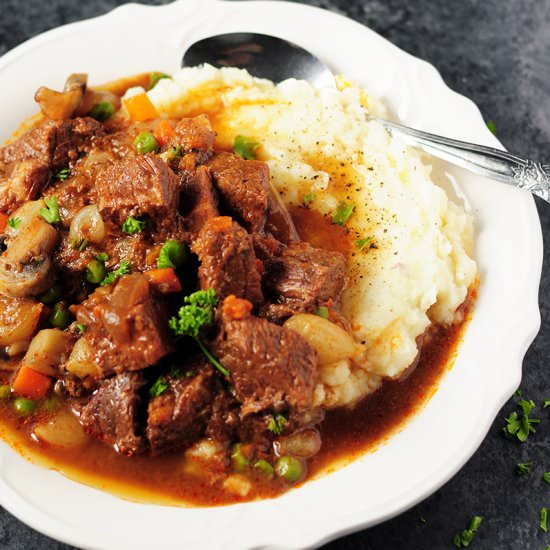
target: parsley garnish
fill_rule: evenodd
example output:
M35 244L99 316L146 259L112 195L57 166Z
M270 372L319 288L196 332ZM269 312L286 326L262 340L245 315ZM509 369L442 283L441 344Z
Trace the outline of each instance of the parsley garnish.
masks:
M453 541L454 545L458 548L468 547L473 538L473 536L480 526L484 518L480 516L474 516L471 520L468 528L454 536Z
M122 226L122 231L127 234L131 235L142 232L146 225L146 222L133 217L134 216L128 216L124 222Z
M550 399L545 399L547 400L544 400L543 404L543 408L545 408L550 407Z
M164 376L160 376L151 387L149 390L149 394L153 397L157 397L159 396L167 390L169 386L167 382L166 381Z
M495 121L489 120L486 123L487 128L495 135L496 135L496 126L494 122Z
M356 248L360 251L361 251L369 244L372 239L373 238L369 236L369 237L357 239L354 243Z
M150 75L150 81L148 90L150 90L154 88L158 83L161 79L171 78L171 76L165 73L157 72L152 72Z
M319 306L315 312L316 315L325 319L328 319L329 317L329 311L328 307L324 306Z
M50 224L56 224L61 222L60 218L57 198L54 194L54 196L50 198L46 197L44 199L45 205L46 203L46 208L41 208L39 212L42 217Z
M177 317L175 316L169 320L169 326L177 336L188 336L193 338L204 354L209 360L226 378L229 377L229 372L209 351L204 345L200 339L200 328L211 325L213 320L213 309L219 300L214 289L203 290L198 291L184 298L184 305L179 309Z
M543 475L543 479L546 483L550 484L550 472L545 472Z
M124 261L120 263L119 268L110 272L107 275L101 283L100 282L101 286L106 286L113 283L116 279L126 274L130 273L131 269L130 266L130 262Z
M548 530L547 522L548 518L548 511L546 507L542 507L540 511L540 522L539 524L541 529L546 533Z
M81 332L85 332L87 327L86 326L85 324L80 323L76 325L77 329Z
M519 475L525 475L530 473L532 462L528 462L524 463L518 463L516 466L516 473Z
M66 180L69 176L70 174L70 169L68 168L63 168L56 173L55 178L61 181L62 181Z
M260 144L242 135L237 135L234 142L233 146L233 150L237 155L246 160L252 160L256 158L256 150Z
M313 203L313 201L315 197L314 193L311 192L304 195L303 199L303 203L305 206L309 206L312 201Z
M355 208L354 205L343 202L341 202L334 213L332 218L332 222L337 225L344 226L353 213Z
M16 218L9 218L7 221L7 223L11 228L16 229L18 228L21 223L21 219L18 217L14 217Z
M506 426L502 429L505 436L511 439L515 437L522 443L526 441L530 433L535 433L536 431L533 424L541 423L539 419L535 419L529 418L529 415L535 406L534 402L531 400L527 401L522 399L519 406L522 408L523 415L521 418L516 411L512 412L509 417L506 418Z
M275 435L281 435L288 424L288 420L281 414L275 414L277 415L272 415L268 425L268 430L272 432Z
M72 247L74 250L83 251L87 247L88 243L88 239L87 238L84 238L80 239L76 239L72 241Z
M104 263L109 259L108 253L102 252L98 254L97 254L96 258L100 261Z
M177 146L172 146L170 147L165 151L159 155L165 162L169 162L173 160L182 156L182 149L180 145L175 145Z

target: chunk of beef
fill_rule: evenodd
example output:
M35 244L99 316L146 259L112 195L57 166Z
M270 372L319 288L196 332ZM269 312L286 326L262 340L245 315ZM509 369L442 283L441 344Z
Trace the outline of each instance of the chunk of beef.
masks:
M249 232L258 232L263 230L266 220L269 190L269 170L267 164L261 161L245 160L236 155L220 151L207 164L211 171L214 182L230 212L241 221Z
M184 180L183 188L181 197L182 207L182 213L184 217L184 226L191 234L193 239L208 220L219 215L217 204L218 203L216 191L213 187L209 171L205 166L199 166L194 175Z
M215 134L211 126L208 116L203 114L192 118L184 118L179 121L174 129L174 134L169 143L170 146L180 146L185 154L194 154L196 162L200 164L207 160L213 153Z
M80 413L80 422L86 431L94 437L114 446L115 450L121 454L130 455L138 454L146 450L146 442L139 428L139 415L142 402L139 391L146 381L140 373L124 373L108 379L102 382L97 390L85 404L75 407Z
M267 216L265 227L265 231L273 236L282 243L288 244L293 241L299 241L300 238L291 216L283 202L274 190L270 188Z
M173 226L176 220L179 201L179 179L163 160L154 155L147 154L132 158L128 158L112 162L98 172L96 183L97 204L102 215L117 225L122 225L128 216L145 216L152 220L159 226Z
M244 417L248 414L264 411L281 411L289 408L296 411L308 410L312 406L313 391L317 378L315 351L300 335L293 331L252 315L248 309L235 307L235 298L224 300L220 317L220 332L212 346L213 352L223 365L229 370L237 399L242 403L241 413Z
M345 285L345 277L346 259L342 253L315 248L304 242L290 244L280 256L275 256L266 263L266 274L264 278L264 287L266 295L272 302L262 310L262 315L271 320L278 322L297 312L313 312L321 305L325 304L338 305Z
M164 376L164 380L168 387L162 394L150 400L148 407L148 417L146 434L153 454L158 454L187 447L203 436L211 412L215 389L215 382L212 369L201 358L188 365L178 375L168 374Z
M237 400L227 391L220 389L217 393L213 402L211 415L206 430L206 435L217 442L226 443L230 442L234 437L234 435L240 424L239 410L240 406Z
M90 118L75 118L75 119L59 121L47 120L25 134L19 140L0 148L0 210L10 212L24 201L38 198L54 173L77 159L80 154L88 150L92 143L92 138L103 135L104 131L102 125Z
M259 267L255 255L251 236L241 227L229 217L215 217L207 221L204 225L192 247L193 251L198 255L200 261L199 274L200 285L202 289L214 288L219 297L223 298L232 294L240 298L245 298L256 304L260 304L263 300Z
M115 284L99 288L83 303L75 307L77 322L86 325L84 337L94 353L94 361L100 367L102 376L129 371L136 371L152 365L172 350L172 340L168 332L166 314L160 301L154 297L146 276L142 274L134 274L123 277Z

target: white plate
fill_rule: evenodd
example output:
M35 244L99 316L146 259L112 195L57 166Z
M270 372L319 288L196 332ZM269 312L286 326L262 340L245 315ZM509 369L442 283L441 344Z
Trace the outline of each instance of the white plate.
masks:
M457 472L479 446L501 406L520 383L523 355L537 332L540 322L537 299L542 260L542 238L538 216L530 194L480 179L446 164L439 164L438 177L443 178L441 168L459 181L463 199L476 216L477 234L476 256L480 266L481 283L477 306L456 363L424 410L381 449L326 477L307 484L277 499L210 509L173 508L131 503L76 483L25 461L4 444L0 445L0 504L27 524L52 537L83 548L104 549L197 549L300 548L318 545L347 532L370 526L402 511L432 493ZM31 97L39 84L58 88L70 72L88 72L95 83L146 70L177 71L184 48L199 38L222 32L257 31L281 36L308 48L330 64L334 71L348 75L387 100L402 121L426 130L488 145L501 146L487 129L474 103L448 89L434 67L405 53L370 30L343 17L304 5L274 2L219 2L215 0L184 0L162 7L124 6L102 17L69 25L38 36L5 55L0 61L0 108L2 123L0 138L6 138L22 119L36 110Z

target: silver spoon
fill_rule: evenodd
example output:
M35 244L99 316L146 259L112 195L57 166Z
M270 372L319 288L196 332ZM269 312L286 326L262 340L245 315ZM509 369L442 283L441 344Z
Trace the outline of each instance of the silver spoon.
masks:
M277 82L290 78L304 79L318 87L335 86L334 77L326 65L311 53L297 45L277 37L255 33L228 33L205 38L191 45L185 53L182 60L182 67L195 66L207 63L217 67L229 66L247 69L254 76ZM369 120L374 120L380 123L392 134L401 137L408 143L438 157L488 178L524 189L550 202L550 164L544 165L508 152L489 147L447 138L367 115Z

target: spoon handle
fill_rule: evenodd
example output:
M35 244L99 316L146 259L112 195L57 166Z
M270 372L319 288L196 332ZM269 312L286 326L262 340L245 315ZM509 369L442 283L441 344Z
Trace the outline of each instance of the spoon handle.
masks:
M420 148L433 155L470 170L485 177L523 189L527 190L550 203L550 164L545 165L493 148L452 139L413 129L397 123L384 120L368 115L368 119L377 121L381 124L393 135L403 137L407 143Z

